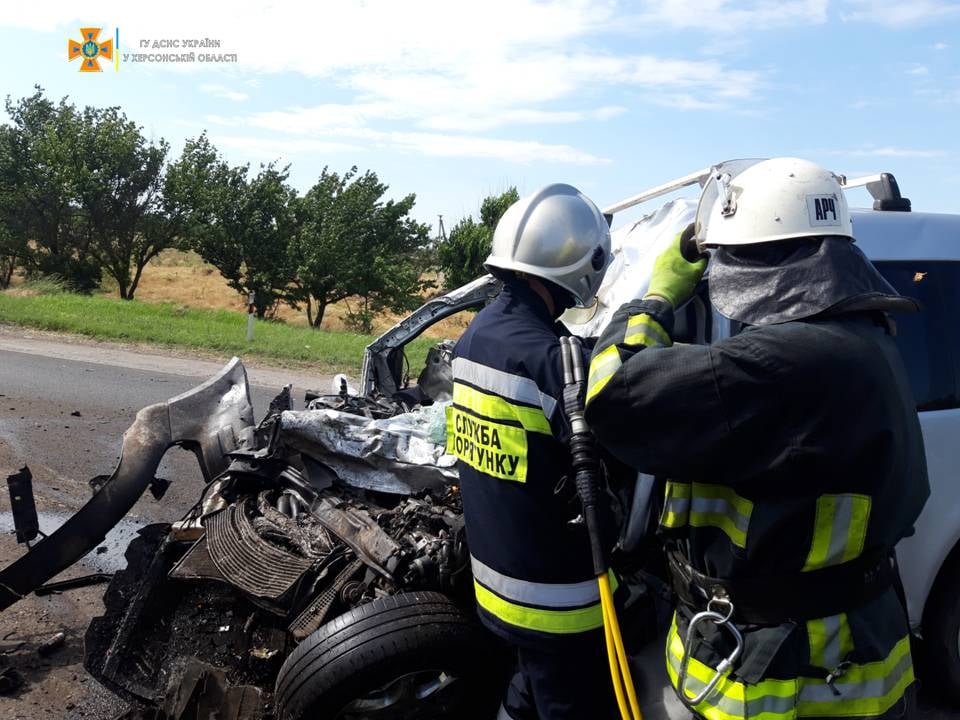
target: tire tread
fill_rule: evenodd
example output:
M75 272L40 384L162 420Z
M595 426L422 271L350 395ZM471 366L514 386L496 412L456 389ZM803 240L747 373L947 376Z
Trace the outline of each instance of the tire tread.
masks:
M304 639L287 658L278 675L276 689L278 717L287 720L305 717L308 712L315 714L327 695L336 693L340 687L351 684L362 672L380 672L385 664L406 658L417 658L433 650L436 655L440 650L479 647L484 643L483 632L476 621L466 616L450 599L440 593L421 591L379 598L335 618ZM476 658L454 658L455 662L475 662Z

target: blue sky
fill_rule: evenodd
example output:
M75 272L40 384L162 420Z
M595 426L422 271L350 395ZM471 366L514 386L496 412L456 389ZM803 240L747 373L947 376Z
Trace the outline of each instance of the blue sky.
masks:
M27 2L6 7L0 25L7 60L0 71L3 92L19 98L39 83L55 98L67 95L78 104L119 105L152 136L166 138L178 155L185 139L205 130L232 163L290 162L292 183L303 192L326 164L339 172L353 165L376 171L396 196L417 193L416 217L434 225L440 212L448 229L462 215L475 212L482 197L516 184L522 193L557 180L577 185L602 206L725 158L790 155L808 158L849 176L891 170L917 211L956 212L960 171L960 3L943 0L699 0L530 2L526 0L392 2L388 0L251 3L200 2L108 2ZM119 72L79 73L77 62L67 63L67 37L78 38L80 26L104 27L104 36L119 28L121 53L172 51L139 49L143 39L219 39L220 53L237 53L237 63L121 62ZM866 193L857 190L852 204L866 204Z

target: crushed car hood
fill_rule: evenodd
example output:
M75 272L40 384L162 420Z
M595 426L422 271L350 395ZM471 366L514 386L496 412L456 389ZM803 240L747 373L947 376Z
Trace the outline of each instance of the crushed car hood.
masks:
M281 416L281 436L284 443L328 466L342 481L359 488L403 495L417 494L424 491L439 492L458 480L454 456L447 454L445 448L445 404L436 404L389 418L375 420L331 409L284 411Z

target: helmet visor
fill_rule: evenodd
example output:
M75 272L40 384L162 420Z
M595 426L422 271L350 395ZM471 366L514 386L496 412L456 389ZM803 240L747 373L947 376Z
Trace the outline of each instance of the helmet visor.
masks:
M698 205L695 221L695 236L698 248L702 251L707 234L709 222L714 206L718 201L725 202L730 199L728 196L730 183L740 174L748 168L764 160L760 158L749 158L725 161L713 167L710 176L704 184Z
M559 319L564 325L583 325L591 321L596 315L599 309L600 304L596 295L586 305L582 306L576 305L566 309Z

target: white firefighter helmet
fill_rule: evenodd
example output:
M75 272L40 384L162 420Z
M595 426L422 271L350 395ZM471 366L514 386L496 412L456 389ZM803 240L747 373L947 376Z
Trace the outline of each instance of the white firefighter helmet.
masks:
M722 165L715 168L702 193L696 221L696 237L699 246L729 246L758 244L794 238L831 236L853 238L851 218L845 196L837 175L811 162L796 158L785 157L740 164L731 163L732 173Z
M609 264L611 243L608 223L596 205L574 187L564 184L551 184L511 205L501 218L494 232L491 253L484 264L488 269L524 273L553 283L571 294L578 306L588 306L594 298Z

